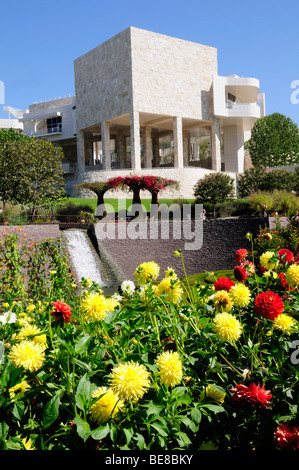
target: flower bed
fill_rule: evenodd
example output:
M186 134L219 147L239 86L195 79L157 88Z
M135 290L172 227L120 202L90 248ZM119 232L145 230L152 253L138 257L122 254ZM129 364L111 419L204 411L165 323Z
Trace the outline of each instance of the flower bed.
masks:
M299 301L299 265L290 254L274 252L258 255L241 248L236 252L235 280L221 277L212 284L189 286L187 276L183 284L170 266L163 274L155 261L142 263L135 270L135 282L124 280L119 294L109 297L103 294L99 286L84 278L75 291L59 281L59 272L52 270L47 288L34 298L13 296L6 277L6 296L1 299L0 336L3 346L0 369L0 449L75 450L198 450L203 449L240 450L299 449L299 425L297 417L299 375L297 352ZM178 250L173 254L181 260L186 274L182 252Z

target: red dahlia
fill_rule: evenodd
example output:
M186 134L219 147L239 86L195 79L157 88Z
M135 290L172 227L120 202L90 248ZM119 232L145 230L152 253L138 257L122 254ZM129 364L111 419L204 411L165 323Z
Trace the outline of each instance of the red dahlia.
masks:
M280 262L285 263L291 263L294 259L294 255L290 250L286 249L282 249L278 251L279 258Z
M236 266L234 269L234 275L237 281L242 282L244 282L247 276L247 272L243 268L242 266Z
M70 319L72 315L71 308L68 304L64 303L65 302L55 301L57 302L52 302L53 308L53 310L51 314L56 320L61 320L66 323L69 323Z
M226 277L222 276L221 278L218 278L214 285L216 291L223 290L227 291L228 292L231 288L231 287L235 285L234 281Z
M248 253L247 249L242 248L238 250L237 250L235 254L235 261L238 263L240 263L247 258L248 254Z
M267 408L271 404L271 400L272 396L270 391L265 390L264 385L256 384L252 383L248 386L241 384L237 384L235 388L231 390L233 394L231 398L234 404L238 406L247 407L254 409L263 408Z
M255 310L261 317L273 320L281 314L282 314L284 310L284 306L283 302L281 298L278 294L271 292L273 291L268 291L260 294L256 297L255 302Z
M282 425L278 426L276 432L274 433L277 444L280 449L285 450L298 450L299 448L299 427L297 426L291 426L287 424L280 424Z

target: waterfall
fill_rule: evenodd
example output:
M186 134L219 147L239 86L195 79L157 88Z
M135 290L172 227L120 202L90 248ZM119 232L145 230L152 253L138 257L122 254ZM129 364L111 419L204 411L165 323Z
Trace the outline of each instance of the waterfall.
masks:
M64 231L64 234L69 254L70 255L73 267L76 272L78 281L80 281L82 277L89 279L101 285L103 284L103 282L99 266L100 264L99 258L85 230L70 229Z

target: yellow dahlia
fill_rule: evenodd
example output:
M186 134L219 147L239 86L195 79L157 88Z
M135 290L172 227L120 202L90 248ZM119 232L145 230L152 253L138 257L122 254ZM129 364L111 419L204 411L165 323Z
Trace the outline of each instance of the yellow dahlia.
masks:
M26 339L30 340L34 343L39 344L45 348L47 347L47 338L45 334L41 334L42 330L36 326L28 324L21 328L21 329L17 335L16 334L16 339L20 341L26 340Z
M150 262L145 262L138 266L135 271L135 278L137 283L143 285L149 282L158 278L160 272L160 268L158 264L152 261Z
M108 307L108 311L114 311L115 308L120 305L119 300L117 298L109 297L107 298L106 299Z
M183 291L183 290L179 282L175 280L173 280L169 277L167 277L160 281L158 285L156 286L155 291L155 295L158 296L163 295L165 301L168 302L177 303L182 299Z
M28 438L28 441L27 438L23 438L22 441L22 442L24 446L25 450L35 450L37 449L33 446L33 442L31 438Z
M167 270L163 271L165 272L165 278L177 279L177 274L176 274L174 269L170 267L168 267Z
M214 319L214 330L219 339L223 342L228 341L233 342L239 339L241 335L242 331L241 325L237 318L230 314L226 312L222 312L217 314Z
M110 305L105 296L99 293L89 293L83 297L82 302L82 309L85 319L89 322L96 321L100 321L104 319L107 315L107 313L110 309Z
M224 401L226 394L218 389L216 386L212 385L207 385L201 393L200 396L200 401L206 400L211 401L219 405L221 405Z
M141 364L132 361L120 364L113 369L110 375L110 385L113 391L118 394L120 398L124 399L131 402L135 402L139 399L143 397L147 390L150 386L149 373L145 367Z
M287 281L289 285L294 287L299 286L299 264L292 264L287 270L286 274L285 275L286 281Z
M282 331L289 334L293 333L296 329L297 327L297 323L295 319L294 319L290 316L286 314L281 314L273 320L273 327Z
M179 384L181 382L183 374L182 369L182 363L177 352L169 350L160 354L155 361L159 369L160 383L172 387Z
M23 381L10 388L9 389L9 393L11 398L12 398L16 395L23 395L30 387L30 386L26 380L23 380Z
M233 305L232 299L231 298L228 292L224 290L218 290L213 296L213 302L215 306L216 309L222 311L228 311L232 309Z
M23 367L31 372L35 372L41 368L44 362L45 358L44 348L39 344L34 343L26 340L12 346L9 356L9 358L15 367Z
M124 403L114 391L106 387L98 387L92 394L92 399L99 397L99 398L90 408L90 412L92 420L99 424L105 423L111 418L115 417L120 410L124 408Z
M237 285L231 287L229 294L233 302L234 306L239 307L244 307L248 305L250 301L251 295L249 288L243 284L235 284Z
M260 265L266 269L268 269L273 270L278 264L278 260L274 259L274 257L275 253L272 251L267 251L260 256Z

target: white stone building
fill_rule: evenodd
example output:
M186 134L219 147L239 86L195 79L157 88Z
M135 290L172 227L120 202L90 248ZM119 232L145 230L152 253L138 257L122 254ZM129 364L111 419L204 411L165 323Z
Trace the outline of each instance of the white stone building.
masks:
M250 131L255 121L265 114L264 95L260 93L258 80L254 78L241 78L235 75L224 77L218 76L217 63L217 50L211 47L135 28L130 27L74 61L75 87L75 97L36 104L29 107L29 113L23 116L24 133L48 139L62 146L66 157L65 166L69 191L76 181L103 181L113 176L133 174L150 174L178 180L180 184L179 196L193 197L193 186L201 178L212 171L225 171L233 176L245 170L244 143L250 136Z

